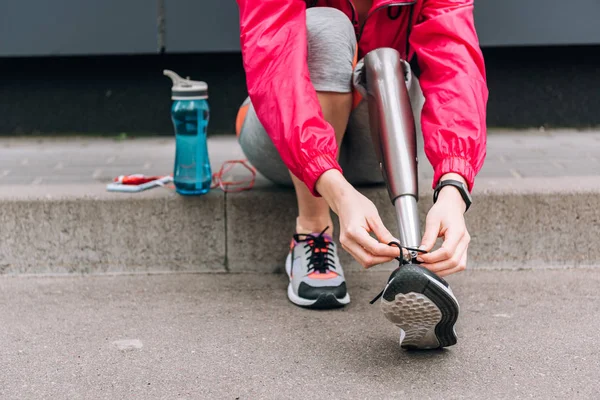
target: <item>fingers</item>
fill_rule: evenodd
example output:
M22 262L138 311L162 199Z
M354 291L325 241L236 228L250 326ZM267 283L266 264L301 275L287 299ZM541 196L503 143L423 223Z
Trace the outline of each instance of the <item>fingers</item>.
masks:
M378 214L366 219L369 225L369 226L381 243L386 243L386 244L397 240L387 229L383 223L379 215Z
M340 240L342 247L352 255L363 267L368 268L380 264L391 261L394 257L376 256L368 252L359 244L357 242L346 237L342 238L341 236Z
M468 256L466 250L458 266L454 268L447 270L439 272L438 275L442 277L450 275L465 270L467 265L467 260Z
M340 236L340 242L344 245L351 247L351 243L355 243L359 246L363 248L374 256L390 258L398 257L400 254L399 249L379 242L374 238L370 236L364 228L359 228L357 229L349 229Z
M467 233L463 237L450 257L441 261L433 263L425 263L421 265L431 271L439 274L443 271L451 270L463 265L466 267L466 261L463 263L465 259L470 239Z
M387 229L383 223L383 222L378 214L370 218L366 218L370 228L382 244L386 244L386 251L389 251L390 247L388 244L394 241L398 241ZM399 249L392 247L391 248L395 251L384 254L387 255L391 255L394 257L398 257L400 254Z
M367 230L363 228L360 228L355 230L348 230L346 233L350 240L354 241L368 252L375 256L391 258L398 257L399 255L399 249L380 242L368 234Z
M340 242L343 248L351 254L363 267L368 268L383 263L388 262L399 256L399 249L380 242L376 239L369 235L368 230L361 226L357 228L349 228L343 231L340 236ZM379 216L371 218L367 221L370 227L380 239L392 241L394 238L384 226Z
M427 264L433 264L438 262L447 260L453 257L459 244L463 239L468 234L463 224L461 228L449 228L444 234L444 241L441 247L432 253L419 255L420 260ZM456 256L459 257L461 254Z
M440 228L440 219L432 217L428 217L426 220L425 234L424 234L421 245L420 244L420 249L427 251L431 250L435 244L437 237L438 239Z

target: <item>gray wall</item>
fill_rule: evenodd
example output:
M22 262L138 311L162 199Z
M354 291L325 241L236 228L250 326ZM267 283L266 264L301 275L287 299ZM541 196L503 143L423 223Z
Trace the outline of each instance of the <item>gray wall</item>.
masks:
M150 54L159 51L159 40L157 32L158 0L1 0L0 5L0 56L94 55L113 54ZM600 44L600 0L527 0L476 0L475 15L482 46L506 46L572 44ZM239 50L237 6L235 0L163 0L165 4L166 34L164 45L167 53L210 52L230 52Z
M482 46L511 46L534 45L569 45L600 44L600 0L475 0L475 15L476 25Z
M197 0L166 0L166 51L171 53L194 52L223 52L240 51L238 6L234 0L219 0L215 1Z
M0 0L0 56L21 56L126 54L131 53L152 53L157 51L156 8L155 0Z

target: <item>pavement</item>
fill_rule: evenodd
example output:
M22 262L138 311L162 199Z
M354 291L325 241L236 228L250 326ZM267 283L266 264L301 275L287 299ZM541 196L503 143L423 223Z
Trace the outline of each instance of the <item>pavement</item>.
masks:
M10 185L73 184L98 182L105 183L120 175L137 173L150 174L167 174L173 172L174 142L171 138L143 138L120 140L75 137L71 138L0 138L0 185ZM490 129L488 137L486 162L477 179L514 178L600 176L600 131L548 130L511 131ZM212 165L215 170L227 159L243 158L243 153L232 136L217 136L210 139L209 146ZM420 179L432 179L432 170L424 157L420 157Z
M121 140L85 138L53 139L0 138L0 375L0 399L323 399L522 399L600 399L599 303L600 249L596 244L600 233L600 131L491 132L488 139L488 158L476 182L475 203L466 218L472 236L468 271L448 278L461 304L458 345L442 351L408 352L397 347L398 332L368 300L378 293L394 265L383 265L366 272L342 252L352 303L347 309L331 311L309 311L292 306L285 297L286 278L281 271L296 208L293 191L273 186L260 176L253 191L236 194L215 190L204 196L188 199L161 188L139 194L106 193L105 184L119 174L166 174L172 170L173 141L168 138ZM213 170L226 160L244 157L233 137L214 137L209 142ZM359 189L374 201L389 228L395 227L395 215L383 187L366 187ZM431 169L425 161L420 166L420 210L422 219L431 204Z
M0 274L83 274L173 272L250 272L269 273L281 270L286 252L273 254L272 248L287 248L297 212L294 194L290 189L275 186L259 176L254 190L241 193L224 193L217 189L202 197L184 198L161 188L138 194L106 193L105 184L123 173L165 174L171 171L174 151L172 138L154 138L122 140L83 138L41 139L3 138L0 144ZM600 264L600 247L595 245L600 233L600 211L598 207L600 192L600 132L554 131L491 131L488 140L488 158L476 182L473 206L467 214L467 224L472 237L469 253L469 268L539 268L587 267ZM244 158L235 138L220 136L208 141L214 171L226 160ZM396 217L384 187L373 186L358 188L375 203L387 227L395 233ZM431 205L431 168L426 161L420 164L420 212L422 221ZM359 264L343 251L340 258L347 270L361 270Z
M600 399L599 297L600 269L593 269L537 271L468 271L449 278L461 306L457 345L442 351L409 352L398 348L398 330L386 321L378 307L367 304L386 280L389 273L375 270L347 274L352 303L344 310L310 311L291 305L285 296L286 276L279 274L176 274L139 276L33 277L0 277L0 399L24 399L334 399Z

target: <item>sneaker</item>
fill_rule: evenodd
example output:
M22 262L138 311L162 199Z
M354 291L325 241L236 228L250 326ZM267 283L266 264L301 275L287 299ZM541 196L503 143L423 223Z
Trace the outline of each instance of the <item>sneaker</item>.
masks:
M330 236L325 233L326 229L320 233L304 234L295 234L286 263L286 271L290 280L287 291L289 300L299 306L318 309L327 309L341 307L349 303L351 298L347 292L343 271L337 253L337 247Z
M433 349L451 346L457 343L457 337L454 327L459 314L459 305L447 282L443 279L415 262L407 262L401 259L401 266L392 273L384 290L372 303L381 297L381 306L385 317L400 328L400 346L407 349Z

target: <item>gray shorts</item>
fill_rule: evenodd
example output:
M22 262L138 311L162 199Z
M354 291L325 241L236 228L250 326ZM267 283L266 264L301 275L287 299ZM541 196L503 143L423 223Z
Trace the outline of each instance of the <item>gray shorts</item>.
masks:
M343 93L351 93L356 47L356 38L353 25L346 15L337 9L326 7L309 8L306 13L308 42L308 66L312 83L316 91ZM383 181L373 146L369 128L368 106L366 101L362 101L352 110L348 123L346 132L339 151L339 162L348 181L354 185L382 183ZM259 120L249 99L245 99L237 123L240 145L246 157L262 175L277 184L292 185L290 174L267 133ZM409 91L418 132L420 132L420 113L423 103L423 97L416 79L413 75Z

